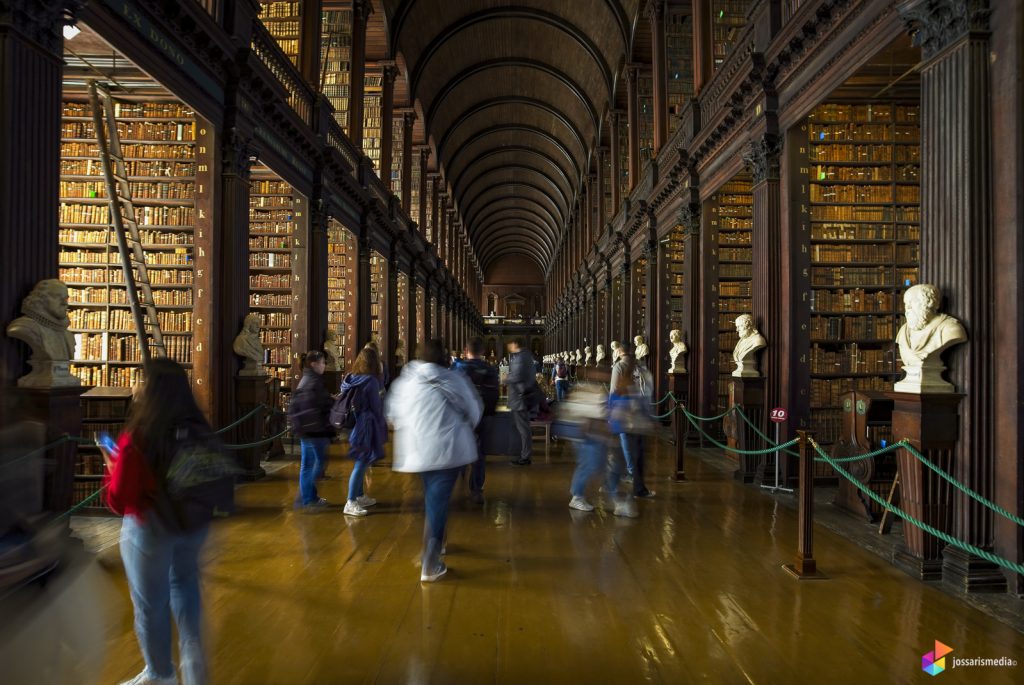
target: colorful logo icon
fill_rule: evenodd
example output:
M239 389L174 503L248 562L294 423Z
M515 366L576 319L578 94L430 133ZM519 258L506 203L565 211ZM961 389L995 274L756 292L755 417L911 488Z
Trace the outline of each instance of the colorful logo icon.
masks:
M936 640L934 651L927 652L922 657L922 670L932 676L936 676L945 670L945 661L944 657L952 652L952 648Z

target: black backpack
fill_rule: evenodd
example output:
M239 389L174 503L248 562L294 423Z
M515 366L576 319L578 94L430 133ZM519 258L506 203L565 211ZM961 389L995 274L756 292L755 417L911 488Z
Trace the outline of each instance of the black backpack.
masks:
M242 473L242 469L224 453L218 444L212 440L197 439L188 427L179 427L175 433L175 447L173 455L158 475L158 495L156 505L157 512L161 519L170 530L180 532L191 532L207 524L216 516L225 516L234 511L234 491L235 477Z
M479 393L484 406L483 415L490 416L495 415L500 393L500 377L496 368L487 363L480 360L471 360L462 366L469 378Z
M355 427L356 419L355 396L358 392L352 388L341 393L335 401L329 413L329 421L338 430L351 430Z
M556 377L560 379L566 379L568 376L568 370L564 362L559 361L556 366Z

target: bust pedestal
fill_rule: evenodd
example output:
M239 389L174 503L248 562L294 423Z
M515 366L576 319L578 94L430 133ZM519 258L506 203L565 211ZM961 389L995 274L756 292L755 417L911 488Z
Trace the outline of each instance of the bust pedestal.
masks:
M735 378L761 378L758 368L756 355L750 355L749 357L735 362L736 368L731 375Z
M669 390L675 398L674 407L680 407L679 411L674 411L672 417L672 425L675 444L676 465L675 469L674 480L679 481L687 481L684 462L685 443L689 433L689 423L681 408L688 404L688 378L686 372L668 372Z
M893 400L892 433L894 440L906 439L927 459L948 473L953 473L953 455L958 436L958 406L965 395L952 393L932 394L915 394L892 391L884 394ZM904 449L897 451L897 468L900 481L900 504L906 513L943 532L952 534L954 506L954 488ZM899 545L893 555L893 564L920 580L938 580L942 578L942 550L947 544L911 524L903 523L904 542Z
M52 442L64 435L82 436L82 393L89 387L73 386L49 388L16 388L9 390L16 396L15 405L19 407L19 419L39 422L46 425L45 444ZM44 506L51 512L62 513L71 508L75 468L78 457L78 447L76 442L65 442L36 457L45 464L44 481Z
M239 374L236 378L236 392L238 416L247 414L261 404L272 410L279 407L280 384L277 379L269 376L255 376ZM266 475L260 464L262 454L268 450L268 445L261 446L234 451L235 458L243 471L241 478L245 480L256 480ZM243 422L232 430L230 442L237 444L245 444L257 442L264 438L265 412Z
M759 377L734 377L729 384L729 408L739 406L754 425L761 426L764 415L764 378ZM726 416L722 423L729 447L744 450L755 450L764 447L761 440L754 430L739 416L734 412ZM767 462L771 457L767 455L736 455L727 451L727 456L736 461L738 467L734 474L736 480L746 483L751 483L755 481L759 472L763 473Z

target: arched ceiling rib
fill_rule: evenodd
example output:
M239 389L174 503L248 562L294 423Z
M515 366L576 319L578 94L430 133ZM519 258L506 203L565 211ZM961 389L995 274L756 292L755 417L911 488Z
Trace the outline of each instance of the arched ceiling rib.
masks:
M578 193L591 164L594 142L602 137L602 118L609 108L617 77L616 70L626 58L641 0L575 0L553 3L549 0L382 0L392 49L406 67L409 94L423 113L425 136L432 142L435 166L442 172L483 270L506 255L527 255L544 271L549 270L566 225L574 214Z

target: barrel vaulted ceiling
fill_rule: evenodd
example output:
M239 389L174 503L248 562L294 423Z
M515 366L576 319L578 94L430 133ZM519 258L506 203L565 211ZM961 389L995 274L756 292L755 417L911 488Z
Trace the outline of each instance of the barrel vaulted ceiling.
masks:
M510 255L526 255L545 272L554 258L561 234L570 218L597 143L608 135L602 123L615 100L617 81L627 57L642 0L382 0L391 53L404 64L409 98L423 118L423 129L485 274L497 259Z

